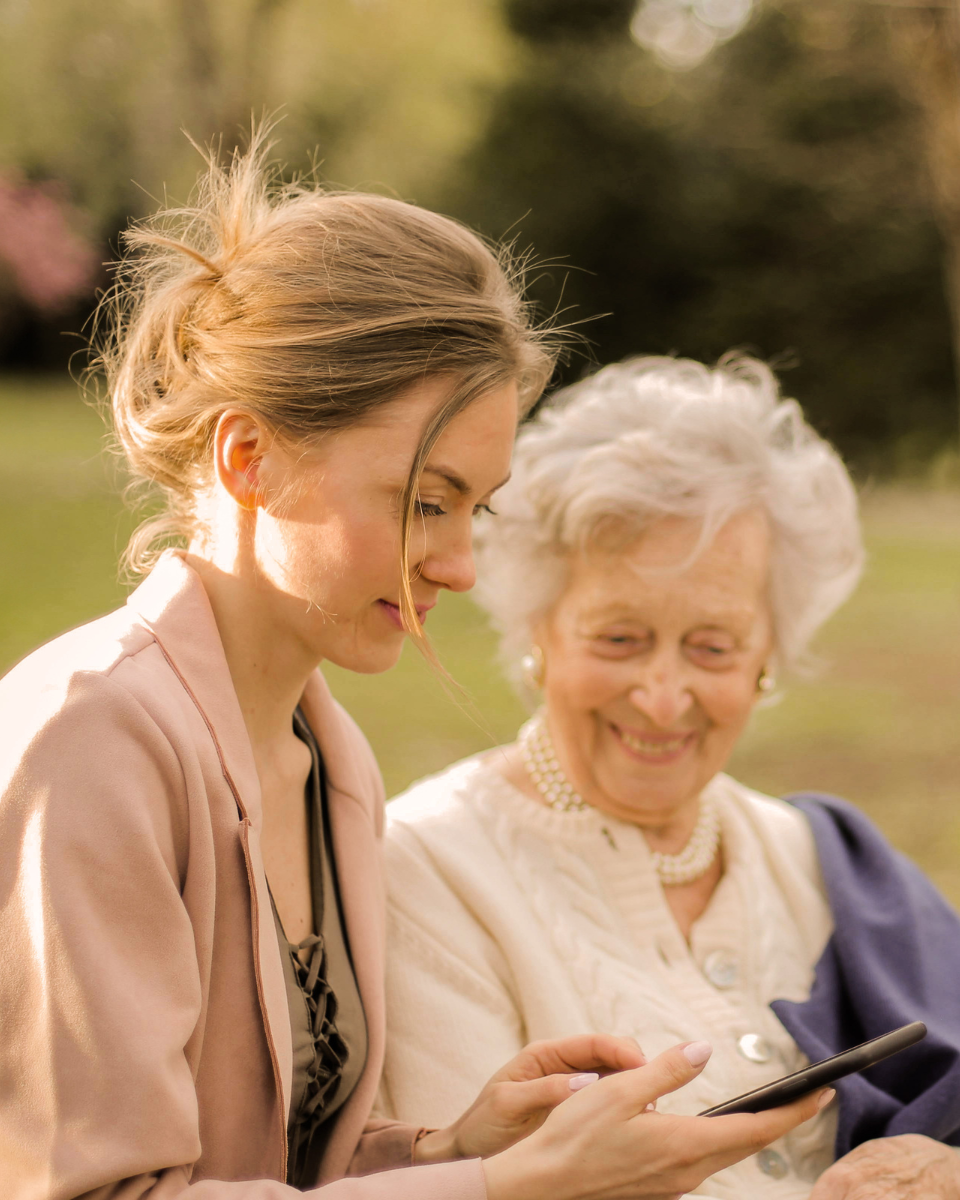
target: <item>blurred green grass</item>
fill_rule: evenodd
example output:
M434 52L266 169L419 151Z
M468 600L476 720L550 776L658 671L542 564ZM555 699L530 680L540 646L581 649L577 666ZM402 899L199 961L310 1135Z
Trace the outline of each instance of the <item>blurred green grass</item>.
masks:
M870 561L858 594L826 629L818 646L825 667L819 678L791 685L778 704L758 712L729 769L746 783L777 795L806 788L836 792L863 806L899 847L925 868L955 905L960 903L960 493L887 486L867 489L863 502ZM127 590L118 582L117 561L133 522L118 497L117 474L104 455L101 420L68 382L0 379L0 656L0 671L55 634L118 605ZM443 662L465 691L465 697L444 686L409 645L395 671L380 678L324 668L332 688L368 735L381 763L389 794L464 755L511 738L525 711L502 678L496 660L496 641L468 597L447 596L431 616L429 629Z

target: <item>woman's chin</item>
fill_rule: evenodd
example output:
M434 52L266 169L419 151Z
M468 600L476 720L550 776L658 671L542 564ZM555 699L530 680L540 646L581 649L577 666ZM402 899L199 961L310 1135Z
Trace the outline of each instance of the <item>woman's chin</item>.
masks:
M630 778L619 777L610 779L602 801L599 797L596 805L621 819L641 826L658 827L670 823L696 804L705 782L692 778L689 771L667 773L660 770L644 780L638 779L635 772Z
M332 647L323 656L323 661L331 663L339 668L360 674L376 674L383 673L395 667L400 658L405 640L405 634L384 639L378 639L345 647Z

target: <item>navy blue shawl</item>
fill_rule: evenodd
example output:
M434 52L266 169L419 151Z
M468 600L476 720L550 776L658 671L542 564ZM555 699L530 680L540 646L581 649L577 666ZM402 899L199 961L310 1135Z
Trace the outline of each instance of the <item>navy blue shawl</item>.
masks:
M836 928L818 964L810 998L802 1004L779 999L771 1004L780 1021L811 1060L818 1060L907 1023L921 1019L928 1027L928 1036L917 1045L865 1071L838 1082L839 1118L836 1145L837 1158L868 1139L910 1133L922 1134L952 1145L960 1145L960 919L916 866L890 847L874 825L853 806L832 796L807 793L786 798L807 815L813 832Z

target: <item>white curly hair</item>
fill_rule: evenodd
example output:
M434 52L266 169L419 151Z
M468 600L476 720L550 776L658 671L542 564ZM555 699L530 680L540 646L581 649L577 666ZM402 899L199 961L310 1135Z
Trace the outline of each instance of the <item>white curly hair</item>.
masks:
M476 595L501 635L501 650L509 672L516 680L518 659L530 648L533 626L552 608L565 587L571 558L592 547L613 550L632 542L643 529L664 516L690 517L702 521L701 549L736 512L758 506L766 512L773 533L769 588L775 643L774 661L779 669L801 668L812 635L854 591L864 559L855 488L837 452L806 423L797 402L782 398L774 373L761 361L730 354L712 369L692 360L641 356L610 366L558 393L519 433L511 479L495 497L496 516L479 519L476 536L478 579Z

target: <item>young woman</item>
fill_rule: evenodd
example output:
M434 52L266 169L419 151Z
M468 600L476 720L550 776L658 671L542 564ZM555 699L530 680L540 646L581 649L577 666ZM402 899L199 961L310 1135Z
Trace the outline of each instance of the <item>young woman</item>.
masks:
M329 694L316 666L325 659L364 673L392 667L408 634L425 646L422 626L441 592L472 586L471 521L508 475L515 424L545 383L552 357L497 256L455 222L383 197L268 188L260 144L225 171L211 165L195 208L163 215L134 234L118 292L118 319L105 357L116 433L134 474L160 487L167 509L134 538L128 558L148 575L121 610L63 636L28 657L0 683L0 1016L0 1166L7 1200L170 1200L278 1200L319 1184L324 1197L504 1200L675 1196L812 1116L819 1098L757 1117L678 1118L647 1111L660 1095L693 1079L710 1053L703 1043L675 1047L647 1066L633 1041L591 1035L532 1045L498 1073L463 1116L442 1131L369 1119L384 1055L381 780L365 740ZM159 537L174 533L186 548L150 555Z

